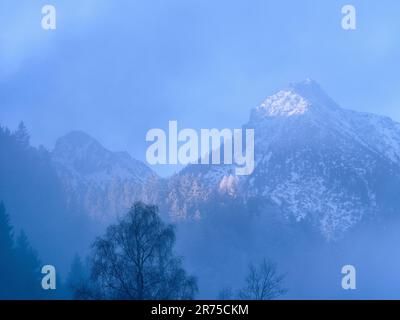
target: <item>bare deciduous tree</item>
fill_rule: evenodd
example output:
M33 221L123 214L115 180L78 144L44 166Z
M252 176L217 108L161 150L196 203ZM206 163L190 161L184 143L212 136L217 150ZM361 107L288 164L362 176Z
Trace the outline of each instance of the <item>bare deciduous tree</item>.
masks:
M193 299L197 289L197 283L195 278L187 275L182 266L181 259L174 255L173 248L175 241L175 233L172 225L165 225L159 216L156 207L137 202L127 214L118 224L108 227L105 235L96 239L93 245L91 261L91 283L76 291L82 294L84 298L107 299L132 299L136 300L149 299Z
M218 295L218 300L232 300L234 299L234 295L233 291L231 287L226 287L221 290Z
M239 298L246 300L271 300L277 298L281 296L288 291L282 287L284 278L285 276L277 273L277 264L267 259L263 259L261 263L257 266L250 264L245 287L239 291Z

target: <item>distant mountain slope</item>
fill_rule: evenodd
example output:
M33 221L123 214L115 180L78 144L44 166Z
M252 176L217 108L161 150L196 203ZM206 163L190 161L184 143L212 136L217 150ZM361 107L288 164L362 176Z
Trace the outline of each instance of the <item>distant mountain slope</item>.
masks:
M154 203L157 195L152 189L157 186L158 178L151 169L141 162L134 159L126 152L112 152L105 149L101 144L84 132L75 131L66 135L58 140L52 153L52 159L67 195L70 208L80 211L84 211L94 218L107 222L118 215L123 213L137 200Z
M395 213L400 209L400 201L396 194L400 187L400 125L389 118L342 109L311 79L288 87L267 98L260 106L252 110L249 122L244 127L255 129L255 169L251 176L235 177L231 166L189 166L171 178L168 183L167 203L176 219L187 218L200 218L209 211L218 203L230 201L246 206L250 205L267 214L272 212L289 220L306 221L317 228L327 239L335 238L368 216Z

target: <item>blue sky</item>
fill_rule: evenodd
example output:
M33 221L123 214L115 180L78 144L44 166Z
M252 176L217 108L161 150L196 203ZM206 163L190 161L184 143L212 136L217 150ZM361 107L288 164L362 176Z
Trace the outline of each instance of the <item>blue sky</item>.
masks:
M194 0L118 0L70 0L66 1L2 0L0 4L0 124L15 128L20 119L26 122L32 137L32 142L52 148L56 138L72 130L84 130L112 150L126 150L139 159L144 160L146 146L145 135L148 130L156 127L167 128L169 120L178 120L179 127L206 128L239 127L248 120L250 109L256 106L267 96L289 83L310 77L314 79L343 107L387 115L400 122L400 18L400 2L396 0L339 1L335 0L265 0L228 1ZM41 9L44 4L54 4L57 10L57 31L45 31L41 29ZM341 7L346 4L353 4L357 10L357 31L346 31L341 28Z

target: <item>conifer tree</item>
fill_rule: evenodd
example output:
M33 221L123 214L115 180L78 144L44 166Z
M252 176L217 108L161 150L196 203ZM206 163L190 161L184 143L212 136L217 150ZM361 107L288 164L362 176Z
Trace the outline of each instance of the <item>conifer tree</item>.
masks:
M15 131L14 136L18 143L24 147L28 147L30 144L30 137L27 129L23 121L21 121L18 126L17 130Z
M7 293L13 290L12 268L14 259L13 246L13 230L10 224L9 217L6 212L4 204L0 201L0 298L7 298Z
M25 233L22 230L16 241L15 256L16 267L15 270L18 276L15 282L15 286L18 291L18 298L26 299L39 298L42 292L41 285L40 261L37 253L31 246Z

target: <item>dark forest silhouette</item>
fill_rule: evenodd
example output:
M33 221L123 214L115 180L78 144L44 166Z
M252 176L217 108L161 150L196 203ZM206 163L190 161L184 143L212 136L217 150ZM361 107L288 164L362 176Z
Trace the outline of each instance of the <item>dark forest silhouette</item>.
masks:
M36 252L31 246L24 232L21 232L18 237L14 240L13 228L10 223L4 204L1 201L0 206L0 294L0 299L38 299L44 296L41 286L41 275L40 270L41 266L40 261Z

